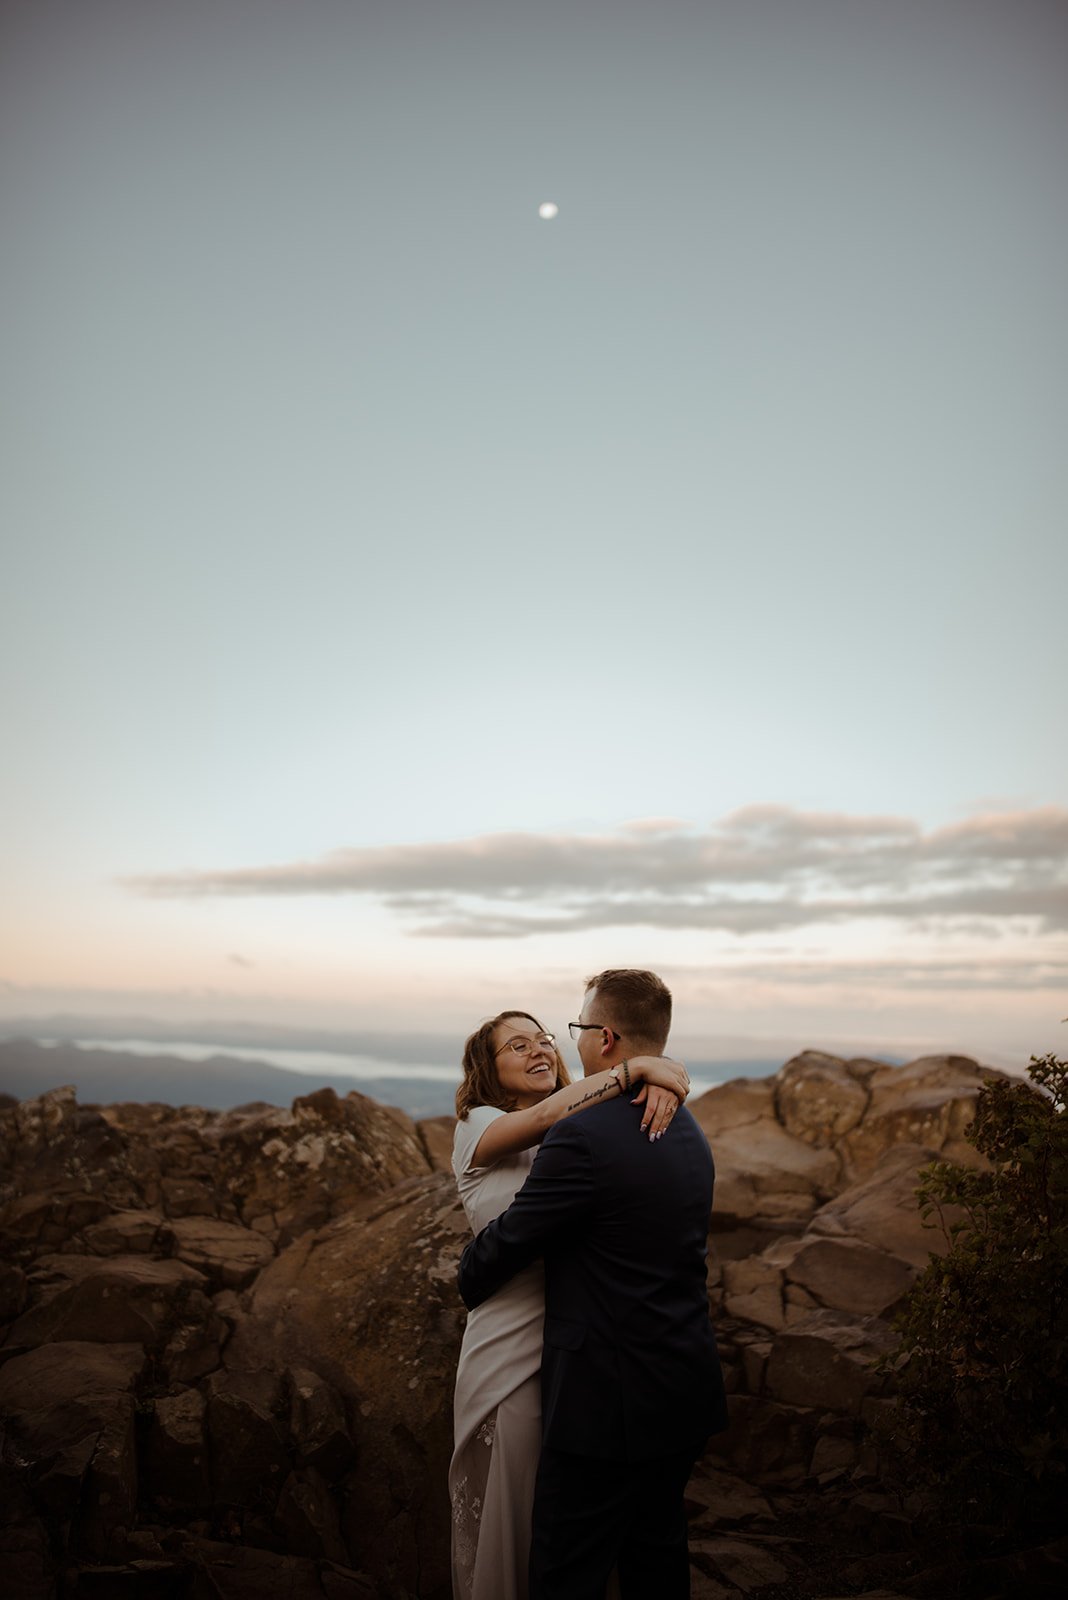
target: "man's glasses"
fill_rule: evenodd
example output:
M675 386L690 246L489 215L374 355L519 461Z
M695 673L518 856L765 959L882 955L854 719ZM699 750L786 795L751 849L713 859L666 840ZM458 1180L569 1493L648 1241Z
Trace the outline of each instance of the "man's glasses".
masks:
M552 1051L555 1046L555 1035L546 1032L534 1039L518 1036L510 1040L494 1053L498 1056L506 1050L510 1050L516 1055L522 1057L529 1055L535 1048L545 1051Z
M618 1040L621 1036L616 1031L601 1024L586 1024L576 1021L568 1024L569 1033L572 1040L577 1042L580 1032L589 1030L606 1031Z

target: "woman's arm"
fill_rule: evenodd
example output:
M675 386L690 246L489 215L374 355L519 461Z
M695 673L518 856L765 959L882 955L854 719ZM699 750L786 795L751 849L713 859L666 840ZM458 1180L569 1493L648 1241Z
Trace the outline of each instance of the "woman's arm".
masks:
M657 1086L668 1091L652 1109L647 1103L642 1129L650 1128L650 1138L655 1138L670 1120L670 1116L689 1091L689 1080L684 1066L668 1058L637 1056L627 1062L580 1080L554 1092L534 1107L509 1112L493 1121L482 1135L471 1159L470 1166L483 1167L492 1165L505 1157L538 1144L552 1125L573 1113L616 1097L641 1084Z

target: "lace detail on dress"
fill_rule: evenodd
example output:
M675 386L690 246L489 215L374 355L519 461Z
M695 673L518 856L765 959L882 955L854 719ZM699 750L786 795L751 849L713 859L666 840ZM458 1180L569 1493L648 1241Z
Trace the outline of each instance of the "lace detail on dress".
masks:
M464 1452L463 1471L454 1483L452 1494L453 1550L453 1575L456 1600L464 1600L472 1591L485 1491L496 1428L496 1415L495 1411L475 1432Z

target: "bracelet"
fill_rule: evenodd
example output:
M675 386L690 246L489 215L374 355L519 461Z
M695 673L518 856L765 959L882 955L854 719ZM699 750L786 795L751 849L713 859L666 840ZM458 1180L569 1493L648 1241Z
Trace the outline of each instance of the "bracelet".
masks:
M621 1093L629 1093L632 1087L632 1079L628 1061L624 1060L609 1069L608 1074L616 1083Z

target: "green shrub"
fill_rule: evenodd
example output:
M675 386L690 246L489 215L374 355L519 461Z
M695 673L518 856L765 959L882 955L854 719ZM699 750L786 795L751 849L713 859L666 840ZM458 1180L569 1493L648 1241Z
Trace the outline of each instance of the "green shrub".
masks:
M931 1262L914 1287L897 1325L902 1339L893 1359L901 1400L890 1425L893 1444L910 1479L933 1494L943 1510L965 1521L1010 1527L1043 1526L1062 1520L1068 1483L1068 1251L1068 1063L1048 1056L1031 1060L1028 1082L997 1080L983 1086L967 1139L992 1165L973 1170L938 1161L922 1171L918 1196L924 1217L943 1228L949 1251Z

